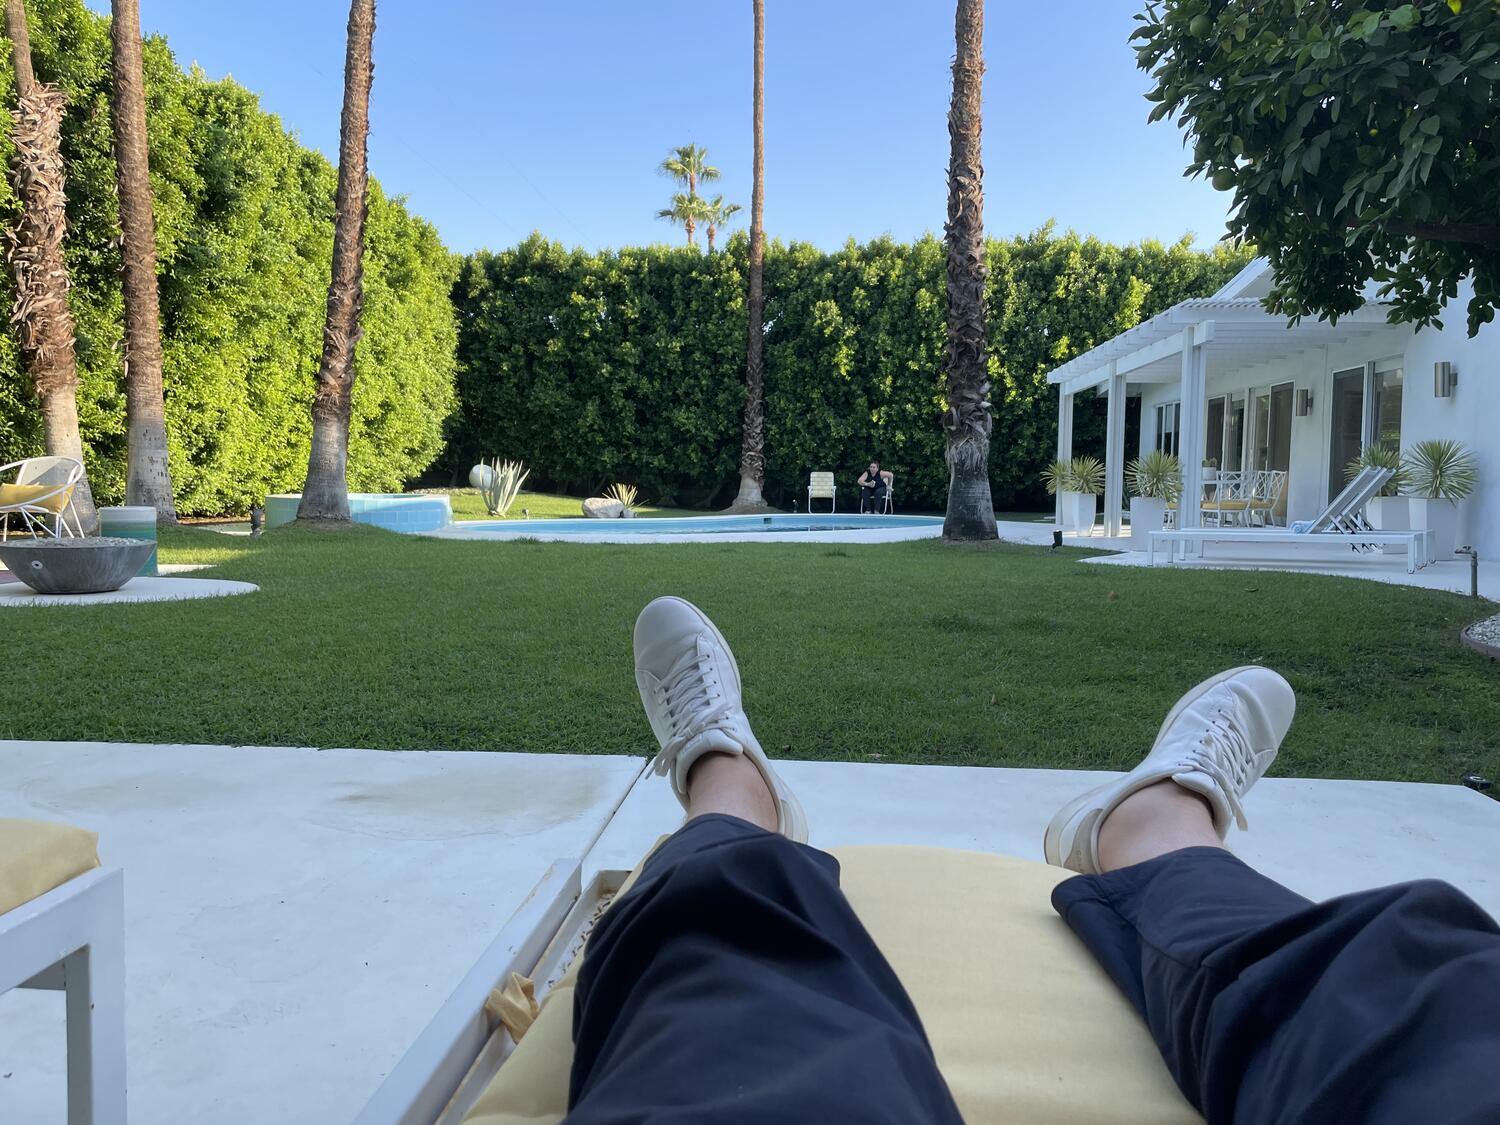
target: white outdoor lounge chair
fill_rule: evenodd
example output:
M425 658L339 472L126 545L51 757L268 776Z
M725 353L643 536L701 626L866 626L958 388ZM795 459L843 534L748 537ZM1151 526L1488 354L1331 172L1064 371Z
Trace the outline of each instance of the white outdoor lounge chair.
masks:
M844 891L898 974L920 1014L941 1069L966 1121L981 1125L1018 1121L1054 1125L1085 1120L1101 1125L1144 1122L1188 1125L1201 1121L1174 1086L1146 1028L1098 965L1059 921L1049 903L1050 890L1069 873L1038 863L1000 855L916 847L836 848ZM624 871L605 870L584 887L579 860L558 860L538 884L356 1118L355 1125L550 1125L566 1114L574 982L587 932L629 878ZM531 985L540 1012L527 1001L525 985Z
M1172 528L1150 533L1149 565L1156 565L1157 546L1167 547L1169 563L1177 561L1180 548L1183 559L1195 545L1200 551L1206 543L1249 543L1291 545L1297 547L1326 546L1331 542L1343 542L1358 552L1386 545L1404 546L1407 551L1407 570L1411 574L1431 561L1432 533L1428 530L1378 531L1372 530L1363 517L1363 508L1390 480L1393 470L1369 467L1360 472L1314 520L1294 524L1288 529L1239 527Z
M120 870L99 868L96 834L66 825L41 821L0 819L0 994L16 987L65 991L68 1125L124 1125L126 1119L123 928L123 877Z
M815 471L810 474L807 496L807 512L812 515L813 499L828 499L831 503L830 513L836 511L836 486L833 472L827 472Z
M73 504L73 493L84 476L84 466L76 459L65 457L35 457L0 466L0 542L8 538L10 515L19 515L26 530L34 535L40 534L60 538L65 531L70 536L82 537L82 526ZM3 484L5 474L14 472L14 481ZM71 511L75 527L68 524L66 516Z

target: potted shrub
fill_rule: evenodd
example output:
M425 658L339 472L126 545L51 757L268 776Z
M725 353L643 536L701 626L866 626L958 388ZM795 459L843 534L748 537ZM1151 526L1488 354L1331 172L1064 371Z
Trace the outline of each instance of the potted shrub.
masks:
M1414 528L1433 531L1433 559L1451 558L1456 545L1459 503L1472 493L1477 484L1477 460L1462 442L1448 439L1429 439L1413 445L1407 455L1409 470L1408 486L1411 523Z
M1096 458L1088 456L1074 457L1069 464L1069 488L1066 498L1071 504L1071 518L1068 523L1078 534L1092 534L1097 516L1098 497L1103 493L1105 473L1103 464Z
M1059 527L1083 533L1091 532L1096 512L1096 498L1103 486L1103 467L1095 457L1077 457L1069 461L1055 460L1041 475L1049 494L1059 497Z
M1391 469L1393 475L1378 495L1367 503L1366 518L1374 529L1390 531L1411 529L1409 498L1399 494L1407 482L1407 470L1399 451L1380 445L1366 446L1359 456L1348 463L1345 470L1346 483L1368 468ZM1404 553L1405 548L1398 545L1385 547L1386 553Z
M1072 527L1072 475L1070 461L1056 460L1045 469L1042 475L1042 479L1048 493L1059 498L1058 513L1058 526L1062 528Z
M1126 469L1126 480L1133 494L1130 503L1130 520L1132 549L1146 552L1150 546L1150 532L1163 528L1168 504L1178 498L1181 490L1181 467L1179 458L1161 450L1153 450L1144 457L1129 463Z

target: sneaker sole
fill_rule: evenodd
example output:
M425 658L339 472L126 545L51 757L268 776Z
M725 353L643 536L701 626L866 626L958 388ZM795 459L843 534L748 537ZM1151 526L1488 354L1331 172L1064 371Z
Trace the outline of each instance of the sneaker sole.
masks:
M745 751L747 755L760 771L777 805L780 833L797 842L806 843L810 835L805 811L796 795L776 773L764 751L757 746ZM668 595L665 599L681 604L692 612L715 638L722 649L728 655L735 677L735 689L743 697L741 674L732 647L713 621L697 606L683 598Z
M1118 786L1130 777L1133 770L1123 776L1086 791L1065 804L1050 821L1044 833L1044 857L1049 864L1076 870L1075 861L1087 867L1089 873L1097 873L1097 857L1093 855L1092 839L1093 827L1086 814L1074 830L1068 855L1062 852L1063 840L1075 819L1089 810L1098 796ZM1184 710L1208 691L1238 674L1258 666L1235 667L1212 677L1184 696L1172 707L1160 727L1149 753L1153 752L1167 730ZM1086 841L1080 850L1080 840L1086 837Z

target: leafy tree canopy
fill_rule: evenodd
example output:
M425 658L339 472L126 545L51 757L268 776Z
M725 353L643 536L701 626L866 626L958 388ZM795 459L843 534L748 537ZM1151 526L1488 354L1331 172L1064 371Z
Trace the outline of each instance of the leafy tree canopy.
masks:
M1467 276L1474 281L1467 317L1470 335L1493 318L1500 295L1500 0L1150 0L1134 35L1139 66L1154 77L1152 120L1175 116L1195 144L1188 174L1205 174L1217 188L1235 192L1229 233L1260 247L1270 258L1278 281L1267 305L1294 318L1313 313L1331 320L1360 306L1364 283L1378 281L1394 320L1432 325Z

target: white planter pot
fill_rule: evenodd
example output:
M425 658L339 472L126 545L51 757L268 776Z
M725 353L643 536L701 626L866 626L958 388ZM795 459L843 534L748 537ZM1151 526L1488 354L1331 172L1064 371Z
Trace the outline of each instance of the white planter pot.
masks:
M1137 551L1148 551L1150 547L1150 532L1163 529L1167 507L1167 500L1137 496L1130 499L1131 547Z
M1076 534L1085 535L1092 534L1097 513L1098 498L1094 495L1077 492L1063 492L1065 502L1063 508L1065 526L1073 530Z
M1458 502L1444 499L1413 497L1409 499L1410 517L1412 528L1433 531L1432 557L1436 562L1451 559L1457 546Z
M1378 530L1387 531L1411 530L1410 498L1398 496L1380 496L1372 499L1367 504L1366 517L1371 526ZM1386 554L1404 554L1406 549L1403 545L1386 545L1383 549Z

